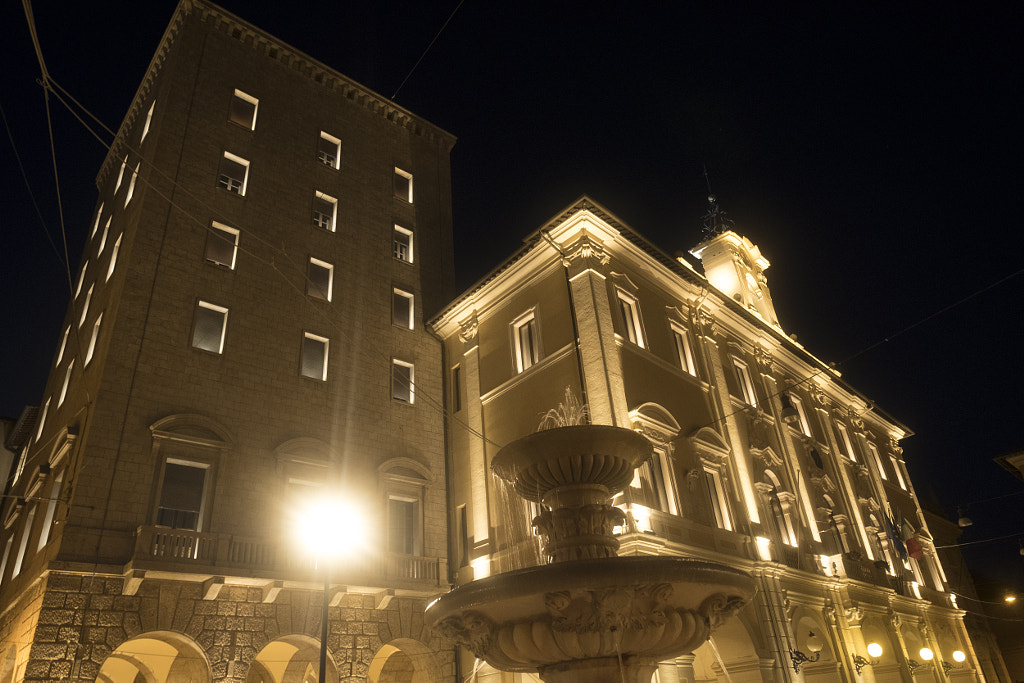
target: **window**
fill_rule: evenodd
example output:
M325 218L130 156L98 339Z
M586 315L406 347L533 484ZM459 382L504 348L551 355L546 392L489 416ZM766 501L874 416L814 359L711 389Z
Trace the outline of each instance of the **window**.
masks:
M159 502L156 517L156 525L178 529L202 531L204 495L209 467L206 464L168 458L165 464Z
M453 413L461 410L462 406L461 393L462 389L461 370L461 366L457 365L451 368L451 383L450 387L451 403L451 409Z
M799 431L806 436L811 436L811 431L804 406L800 398L794 395L790 394L789 399L797 414Z
M59 349L58 356L55 365L59 365L61 363L66 347L71 328L69 325L65 330L62 339Z
M337 206L337 200L321 192L316 190L313 205L313 223L319 227L328 231L334 231L336 218Z
M151 104L151 105L147 113L146 119L143 128L140 139L140 143L144 140L148 133L150 129L151 124L155 107L155 100Z
M468 518L466 505L457 506L456 517L457 537L458 549L457 547L458 567L466 567L469 563L469 549L470 543L468 527Z
M94 324L94 325L86 354L84 362L86 366L92 359L94 355L101 323L103 317L101 312Z
M898 459L894 456L890 456L890 460L894 471L896 475L898 483L901 489L907 490L907 485Z
M134 190L136 183L139 170L140 170L141 163L140 161L132 172L132 176L130 180L128 189L126 195L125 202L125 206L127 206L133 196Z
M404 329L414 330L414 295L410 293L394 287L392 300L393 312L392 320L393 324Z
M685 329L672 323L671 329L678 362L683 370L692 376L696 376L696 372L694 358L688 334Z
M618 298L620 310L622 317L627 340L644 349L644 343L638 308L638 304L635 298L625 292L619 291Z
M49 406L51 398L48 398L45 402L41 411L39 419L38 426L35 437L35 442L38 442L44 430Z
M403 200L409 203L413 202L413 175L397 167L394 167L394 193L395 197Z
M193 347L219 354L223 352L225 334L228 309L203 301L199 301L196 310L192 342Z
M335 169L339 169L340 155L340 139L321 131L317 144L317 160L321 163Z
M83 266L78 280L76 286L74 296L73 298L77 298L80 293L82 287L84 283L85 276L88 268L89 263L88 259Z
M398 401L411 404L414 403L414 365L397 359L393 359L392 364L392 398Z
M128 157L126 156L121 164L117 179L115 185L114 192L116 193L122 183L125 169L128 161Z
M109 233L109 229L111 224L112 217L107 220L105 225L104 230L101 237L97 251L97 255L101 255L105 248L105 244Z
M11 550L13 543L13 530L7 538L4 548L3 558L0 562L0 582L3 578L4 577Z
M225 151L221 161L218 177L218 186L232 193L244 196L246 192L249 164L247 160Z
M333 278L334 265L311 257L309 260L307 285L307 295L330 302L332 300Z
M414 499L389 495L388 502L388 551L392 553L414 555L418 554L418 539L419 535L417 532L418 500Z
M94 222L90 236L91 240L95 235L98 230L98 227L101 221L101 218L104 205L102 202L96 214L95 222Z
M78 326L81 327L84 323L87 317L88 312L94 287L94 285L91 285L87 293L86 297L84 301L81 315Z
M883 480L888 480L880 455L876 446L872 442L867 442L867 447L873 462Z
M676 500L676 494L671 461L666 451L662 448L656 448L651 457L641 463L634 472L633 480L630 484L630 497L632 502L640 504L652 509L678 515L679 511Z
M48 542L50 538L52 530L54 516L56 511L56 505L59 500L64 474L62 470L55 479L50 492L41 528L39 541L37 551L42 549Z
M395 224L393 232L393 254L394 258L407 263L413 263L413 235L412 231Z
M229 120L250 130L254 130L258 105L258 99L251 96L235 88L229 111Z
M226 225L214 221L208 230L205 254L206 260L214 264L226 267L233 270L235 266L239 239L239 231Z
M522 372L528 369L538 362L540 358L536 320L534 311L530 311L520 317L512 323L514 342L514 347L517 372Z
M847 427L842 423L837 422L836 426L839 432L840 437L839 441L840 449L847 458L855 462L857 461L856 455L849 434Z
M73 369L74 367L74 359L69 364L67 368L64 380L58 401L58 408L62 405L66 397L67 391L69 387Z
M32 529L36 512L36 507L34 504L32 509L28 512L20 538L18 550L12 572L12 578L20 573L26 553L29 539Z
M114 272L116 265L120 247L123 236L123 232L116 240L112 250L111 258L105 280L108 281Z
M329 339L309 333L304 333L301 358L301 375L322 381L326 380L328 360Z
M716 523L719 528L730 530L732 529L731 519L729 515L724 488L722 482L720 472L715 468L704 465L705 481Z
M757 406L756 396L748 366L740 360L734 358L733 363L736 380L740 391L742 400L746 403L752 406Z

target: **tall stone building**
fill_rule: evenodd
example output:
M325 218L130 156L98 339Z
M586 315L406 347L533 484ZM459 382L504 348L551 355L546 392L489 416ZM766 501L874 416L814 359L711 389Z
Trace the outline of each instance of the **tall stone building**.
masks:
M449 158L453 136L205 0L183 0L172 18L97 178L99 198L38 418L2 513L2 585L0 591L0 681L307 681L317 677L325 567L324 554L294 547L296 509L311 498L337 496L357 505L357 513L329 520L343 542L365 528L376 536L366 549L350 546L330 567L327 680L454 680L454 651L442 647L421 626L424 602L448 586L440 345L422 322L451 298L452 254Z
M900 442L910 431L865 398L781 328L764 274L770 263L749 239L717 225L692 252L704 268L701 274L685 257L671 258L595 202L583 197L526 239L523 247L429 322L444 340L449 386L453 560L460 584L540 560L537 542L523 522L535 512L514 501L488 473L498 448L536 430L547 410L578 414L577 401L587 407L590 422L632 428L649 437L655 452L618 500L629 520L619 531L620 555L664 554L702 558L746 569L759 583L755 600L692 655L659 665L659 681L836 681L983 680L955 598L949 589L902 458ZM463 672L474 671L479 680L514 680L463 654Z

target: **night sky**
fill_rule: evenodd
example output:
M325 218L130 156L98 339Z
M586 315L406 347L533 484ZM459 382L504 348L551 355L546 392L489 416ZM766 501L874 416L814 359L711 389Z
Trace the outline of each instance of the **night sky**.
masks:
M922 501L936 500L953 517L957 503L972 503L963 542L1010 535L1007 540L970 546L971 556L988 561L977 577L987 595L996 596L1010 582L1024 592L1024 564L1016 540L1024 535L1024 494L1024 486L991 460L1024 447L1020 429L1024 370L1022 185L1022 100L1024 5L1007 3L996 12L963 3L945 8L822 8L784 11L719 3L617 3L610 9L466 0L394 100L460 138L452 155L458 286L462 291L511 253L538 226L585 192L670 254L699 243L707 194L705 166L721 207L772 263L766 274L782 327L821 359L838 363L845 379L917 434L903 442L905 458ZM4 307L0 372L0 414L16 418L25 404L39 404L72 286L46 232L63 252L39 67L19 3L7 2L1 11L0 101L41 215L37 215L5 131L0 142L0 294ZM387 97L393 95L459 1L407 3L253 3L234 0L221 3L236 14ZM41 46L52 78L111 129L119 125L173 11L173 1L141 3L38 2L35 11ZM94 179L106 150L62 105L50 98L72 277L96 202Z

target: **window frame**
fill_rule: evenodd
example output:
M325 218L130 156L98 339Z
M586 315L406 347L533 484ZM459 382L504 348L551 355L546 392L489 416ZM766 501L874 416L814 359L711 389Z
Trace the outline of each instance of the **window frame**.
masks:
M393 193L396 198L410 204L414 204L414 179L412 173L404 170L397 166L394 166L393 185ZM398 178L402 178L406 184L404 191L400 191Z
M624 330L626 334L624 339L641 348L646 348L638 299L631 294L620 289L616 289L616 294L619 312L622 320Z
M205 261L216 266L225 267L230 270L234 270L237 262L237 255L240 236L240 230L216 221L212 221L211 225L207 232L207 238L204 253L204 257ZM230 264L216 258L217 254L211 255L211 244L214 244L214 249L217 245L212 240L222 240L225 244L229 244L231 248ZM229 242L222 233L233 236L233 240Z
M83 367L87 367L93 358L98 339L103 313L101 312L94 323L93 329L87 349Z
M313 298L328 302L332 302L333 293L334 265L311 256L308 261L307 270L307 283L306 294ZM326 291L322 291L315 283L313 275L314 268L318 268L327 273Z
M121 233L116 240L112 248L112 254L105 278L105 282L110 280L115 270L119 253L119 251L124 233Z
M57 407L61 407L66 398L67 392L70 385L73 369L75 365L75 360L73 357L67 367L62 385L61 391L59 395Z
M192 531L202 534L209 525L209 518L212 490L212 480L214 473L214 463L184 457L168 456L161 460L159 478L159 486L156 492L152 515L153 525L162 528L179 529L185 531ZM167 464L185 467L189 467L203 471L203 487L199 497L200 501L200 508L196 513L196 523L195 528L183 526L171 526L159 523L161 509L176 510L181 510L181 508L171 508L163 506L166 483Z
M139 161L133 170L126 193L126 197L124 202L124 206L127 207L133 197L137 179L141 165L141 161Z
M86 274L90 261L87 259L82 268L80 272L80 275L76 285L76 288L74 293L73 300L77 298L79 295L83 286Z
M749 405L753 407L758 408L757 397L749 367L746 362L732 356L732 362L734 371L734 375L740 394L737 398Z
M310 332L303 332L303 341L300 356L300 376L310 379L326 383L329 364L329 359L330 339ZM322 362L319 373L315 375L306 373L307 351L307 342L315 342L320 344L322 348Z
M118 176L115 183L114 194L116 194L120 187L122 183L124 175L124 172L128 162L128 156L126 155L123 160L119 170Z
M224 150L221 157L221 162L218 168L217 179L217 186L231 194L244 197L247 193L247 186L250 169L250 161L228 151ZM231 162L242 167L243 171L241 179L237 179L230 176L225 173L225 162ZM230 181L234 180L239 183L237 189L233 189L234 185ZM227 177L227 181L223 180Z
M392 325L401 329L415 330L415 294L393 286L392 289ZM400 318L398 309L396 305L399 299L403 299L407 303L408 309L408 319Z
M868 451L873 462L878 471L880 476L883 480L888 481L888 477L885 471L884 466L879 449L875 444L870 441L865 441Z
M37 444L43 433L48 415L48 411L52 397L48 397L44 403L39 414L40 415L37 429L33 442Z
M110 227L111 226L112 216L107 218L104 228L97 250L97 258L103 253L108 236Z
M59 500L65 474L65 470L62 468L53 479L40 530L39 540L37 545L36 552L41 551L48 543L52 535L56 506Z
M895 473L896 474L897 482L901 489L905 491L909 490L906 478L901 470L901 464L895 455L890 454L889 457Z
M461 364L457 364L451 367L450 374L450 388L449 390L451 398L451 412L456 413L462 410L462 375Z
M80 329L86 320L91 302L91 298L94 290L95 284L92 284L88 290L84 301L81 315L79 321L78 326Z
M798 430L803 436L812 437L810 423L804 405L803 401L800 397L793 393L789 393L788 396L791 404L797 412L798 420Z
M688 332L685 327L675 322L670 322L670 330L672 335L677 357L677 361L684 372L694 377L697 377L695 358L693 353L693 349Z
M316 156L317 160L323 165L336 170L340 169L341 140L333 135L321 130L317 145ZM334 145L334 151L333 160L329 162L325 157L329 156L321 147L324 142Z
M398 224L393 224L393 231L392 255L395 260L409 264L413 264L415 259L414 252L414 235L413 231ZM402 235L407 238L405 244L401 243L396 235ZM407 257L403 258L400 254L400 247L404 247Z
M223 351L226 338L226 329L229 313L229 309L225 307L202 300L198 300L196 306L194 317L193 328L191 338L191 347L200 350L219 355L223 355ZM218 348L215 350L197 344L197 335L199 331L199 310L206 310L221 314L221 326L219 336Z
M391 375L391 386L392 400L401 403L412 405L415 403L415 364L396 358L392 358ZM404 368L408 370L408 378L400 377L395 373L400 373L399 368ZM398 382L407 382L408 385L403 391Z
M516 373L520 374L540 363L542 357L540 345L539 327L535 307L522 314L510 324L511 332L513 339L513 349ZM528 333L529 349L524 348L524 340L523 335L524 331Z
M835 424L840 438L837 440L840 446L841 453L845 449L844 455L853 462L858 462L854 448L853 441L850 436L848 428L842 422L836 421Z
M236 88L234 91L231 102L229 104L228 121L234 124L254 132L258 114L259 99ZM238 99L252 105L252 113L248 123L242 121L235 118L235 113L234 106Z
M55 366L59 366L62 361L66 348L67 343L72 327L73 326L69 325L65 329L59 349L58 356L55 362Z
M715 522L718 528L733 531L733 525L720 466L702 460L702 465L705 481L705 489L708 493Z
M147 113L140 138L140 144L144 141L150 129L154 112L156 100L154 99Z
M102 201L97 211L95 220L90 235L89 240L93 239L98 231L99 225L102 219L102 214L104 206Z
M314 195L312 211L312 221L313 225L320 229L330 232L336 232L338 199L319 190L315 190ZM331 210L329 216L320 210L320 202L329 205ZM321 223L326 221L327 225Z

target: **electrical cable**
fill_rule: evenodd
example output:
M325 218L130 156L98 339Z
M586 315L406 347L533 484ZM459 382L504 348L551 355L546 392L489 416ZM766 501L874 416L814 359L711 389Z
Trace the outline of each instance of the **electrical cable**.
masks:
M460 0L458 4L451 13L441 27L409 72L389 99L394 101L401 89L409 79L420 63L426 55L462 5L465 0Z

